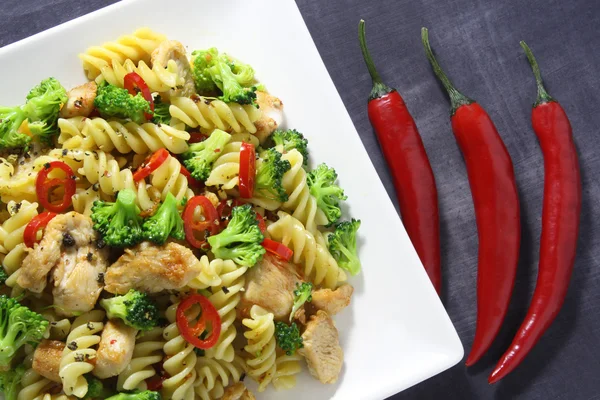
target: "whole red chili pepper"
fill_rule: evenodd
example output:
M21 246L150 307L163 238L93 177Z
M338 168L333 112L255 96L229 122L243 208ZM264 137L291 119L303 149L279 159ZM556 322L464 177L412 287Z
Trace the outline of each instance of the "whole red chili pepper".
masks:
M521 42L534 73L538 90L537 99L532 110L532 125L541 147L544 158L544 169L545 173L542 224L538 278L532 301L527 314L510 347L505 353L488 379L489 383L495 383L515 369L538 341L557 315L564 301L575 260L581 204L581 184L579 167L576 149L572 137L572 130L568 117L559 103L550 96L544 88L539 68L533 54L525 42Z
M437 191L433 172L418 129L401 96L396 89L390 88L382 82L366 46L365 31L365 24L362 19L359 24L359 39L364 59L373 82L373 86L368 103L368 113L384 155L393 177L403 223L407 232L428 275L437 292L441 294L441 269L439 219Z
M465 161L474 204L479 239L477 293L477 322L474 343L465 363L469 366L478 361L492 343L500 328L508 307L516 274L520 242L520 217L519 202L511 158L490 117L480 105L460 93L452 84L433 55L429 42L427 28L422 28L422 41L428 58L436 75L440 80L449 94L452 108L451 121L453 131Z

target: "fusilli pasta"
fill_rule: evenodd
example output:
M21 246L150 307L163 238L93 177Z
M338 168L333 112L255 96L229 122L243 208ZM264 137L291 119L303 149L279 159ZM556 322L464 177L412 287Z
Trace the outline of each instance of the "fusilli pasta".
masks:
M159 46L161 42L167 39L164 35L154 32L148 28L140 28L131 35L126 35L119 37L116 41L105 43L101 46L94 46L87 49L84 53L78 55L83 62L83 67L86 71L89 79L95 79L101 72L103 67L114 60L123 63L128 59L135 63L143 61L149 65L151 53Z
M296 386L296 375L301 372L302 368L300 362L302 357L296 353L292 355L287 355L283 353L277 356L275 364L276 364L276 371L273 380L273 386L278 390L290 389Z
M303 156L295 149L292 150L282 155L282 159L288 160L291 165L291 169L284 174L282 183L285 190L289 197L287 201L282 204L282 208L289 212L305 226L307 230L314 233L317 229L317 225L325 225L329 222L323 211L318 208L316 199L310 193L309 188L307 183L306 172L303 167Z
M101 71L96 81L104 80L113 86L124 87L124 77L129 73L134 72L141 76L148 86L151 92L166 92L173 88L185 84L183 77L179 77L177 63L173 60L168 60L166 69L158 65L149 66L146 62L141 61L136 65L130 58L123 62L113 59L111 62L101 66Z
M329 252L327 248L318 243L313 234L304 228L302 224L299 220L284 212L278 212L279 220L269 225L267 229L273 240L278 241L293 250L293 259L294 263L303 264L306 278L311 280L315 285L322 285L328 288L333 288L337 287L338 283L346 280L346 275Z
M115 149L122 154L126 154L132 151L138 154L145 154L164 148L175 154L181 154L188 149L187 141L190 137L189 133L164 124L159 125L148 122L140 125L134 122L123 123L116 121L108 121L102 118L92 118L74 117L67 119L59 119L58 124L60 131L58 142L66 149L100 150L109 152Z
M135 346L132 359L124 371L118 375L117 386L118 390L146 390L147 386L145 380L153 376L157 373L152 365L159 363L163 358L163 347L165 343L163 339L163 328L157 327L147 332L145 332L137 340Z
M240 148L243 142L254 144L256 148L259 144L257 138L249 134L234 134L227 145L222 149L219 158L214 162L211 173L206 181L206 186L218 186L225 190L232 189L238 185L239 179Z
M228 270L236 267L235 263L231 260L216 259L209 261L208 257L205 255L200 258L201 268L201 273L191 281L187 285L194 289L205 289L211 287L220 287L222 282L221 273L224 270Z
M254 124L261 116L261 111L257 108L251 105L242 105L235 103L226 103L220 100L214 99L209 99L199 96L193 96L192 98L186 97L177 97L171 98L171 104L169 111L172 117L176 118L192 128L200 127L204 132L210 132L216 128L226 131L232 131L238 133L245 132L254 133L258 130Z
M73 395L80 398L84 397L88 390L88 384L83 374L91 372L94 367L93 360L96 356L96 350L94 347L100 342L101 338L98 334L104 327L104 312L99 310L93 310L82 315L76 318L72 325L71 330L67 338L65 348L60 362L59 375L63 384L63 390L68 395Z
M248 342L244 348L248 355L246 362L248 369L248 375L255 379L259 384L259 392L264 391L276 374L276 340L274 334L275 330L274 321L274 315L268 312L260 306L254 305L250 311L250 318L243 319L242 323L249 329L244 334Z
M194 383L196 379L196 372L195 367L197 358L194 350L194 346L189 343L180 335L176 320L176 312L178 304L173 304L167 309L166 316L170 324L164 330L163 337L166 341L163 348L166 357L163 364L164 369L170 376L164 381L161 392L165 399L182 400L194 400Z
M223 360L217 360L206 357L198 357L196 365L197 377L195 384L195 396L201 400L216 400L221 398L224 393L224 389L231 384L239 382L245 370L245 365L244 360L237 355L232 362L227 362Z

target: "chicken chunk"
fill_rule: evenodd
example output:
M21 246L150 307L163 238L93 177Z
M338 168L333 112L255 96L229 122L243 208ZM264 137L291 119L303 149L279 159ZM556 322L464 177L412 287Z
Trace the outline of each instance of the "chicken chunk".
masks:
M274 314L275 318L279 320L287 320L291 312L294 298L293 292L297 284L302 281L301 277L295 266L284 262L279 259L269 255L265 255L263 259L247 272L246 277L246 284L240 304L239 309L241 316L246 317L252 305L256 304Z
M335 383L339 376L343 363L343 351L339 343L338 332L331 318L325 311L319 310L316 314L311 317L302 336L304 345L298 352L305 357L308 367L310 373L322 383Z
M41 242L35 245L23 261L17 282L22 287L34 292L39 293L43 291L47 285L48 277L51 272L54 286L52 291L57 312L63 315L70 316L89 311L94 307L102 289L102 277L108 265L106 248L99 249L97 245L98 236L94 230L92 220L88 217L75 212L55 216L48 224Z
M59 115L62 118L69 118L79 116L88 117L94 108L94 101L97 94L97 87L96 83L92 81L76 87L72 89L67 93L68 99L67 103L61 108Z
M331 316L332 316L338 313L348 306L354 289L350 284L345 284L334 290L328 289L321 289L315 290L312 294L312 301L308 304L317 309L325 311Z
M105 379L117 375L123 371L131 361L134 349L136 336L138 331L134 328L128 326L118 319L114 319L108 321L104 327L96 355L96 363L92 374L101 379Z
M260 119L255 122L257 130L255 134L261 143L283 122L283 104L280 99L265 92L261 91L257 91L257 104L262 114Z
M221 400L256 400L255 396L246 388L243 382L238 382L228 387L221 398Z
M125 294L132 288L144 292L153 293L182 288L201 272L200 261L195 256L190 249L172 242L159 246L146 241L133 248L126 249L124 254L107 270L105 277L105 291L116 294Z
M59 374L60 363L62 356L63 349L65 348L65 343L61 341L51 340L42 340L34 352L32 367L34 371L46 378L54 382L61 383L61 380Z
M159 66L163 68L167 68L169 61L173 60L177 66L178 78L178 83L177 87L172 88L167 92L160 94L167 98L178 96L183 96L188 97L195 93L195 87L191 67L186 52L185 48L180 42L172 40L165 40L151 54L152 67Z

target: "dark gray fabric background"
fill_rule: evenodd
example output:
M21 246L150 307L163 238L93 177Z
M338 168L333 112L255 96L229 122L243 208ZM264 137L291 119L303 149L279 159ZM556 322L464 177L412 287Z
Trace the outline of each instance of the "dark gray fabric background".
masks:
M450 370L398 395L393 399L563 399L567 400L600 399L600 316L599 231L600 111L599 105L600 77L600 3L592 0L507 0L503 1L463 0L364 1L358 0L296 0L334 82L389 193L393 196L393 187L367 118L366 101L370 88L370 81L362 61L356 37L358 20L366 18L368 40L372 54L385 81L401 92L419 127L435 173L439 195L443 252L444 302L468 353L475 327L477 237L472 203L464 165L449 126L449 103L427 64L420 42L420 26L429 26L432 44L442 64L459 89L482 104L489 112L506 144L513 159L520 194L523 223L521 261L512 304L502 332L486 358L475 367L467 370L462 363ZM571 120L580 157L583 182L582 224L576 265L566 303L554 324L528 358L512 375L493 387L487 385L486 378L524 316L535 282L537 267L543 180L542 157L530 123L530 107L535 97L535 86L529 67L517 42L525 39L538 57L550 93L562 103ZM0 45L5 45L114 2L110 0L2 0L0 8ZM310 85L310 77L294 77L306 80Z

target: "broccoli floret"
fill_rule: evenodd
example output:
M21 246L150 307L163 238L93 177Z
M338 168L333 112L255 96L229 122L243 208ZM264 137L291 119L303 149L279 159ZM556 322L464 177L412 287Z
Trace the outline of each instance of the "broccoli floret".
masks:
M317 206L325 213L330 225L336 222L341 216L341 210L339 206L339 201L347 199L342 188L335 184L337 177L337 173L333 168L329 168L326 164L320 164L317 168L307 174L307 183L309 187L311 195L317 200Z
M32 89L27 96L27 100L24 105L13 107L0 107L0 149L7 148L27 148L31 140L33 135L42 137L43 140L48 140L49 136L58 132L57 125L58 115L62 106L67 100L66 90L61 85L55 78L48 78ZM26 119L27 121L27 129L20 131L21 126Z
M0 269L0 285L4 285L9 276L8 275L3 267L1 268Z
M144 293L131 289L127 294L106 299L100 300L100 305L106 310L108 318L118 318L123 320L127 325L140 330L149 330L157 326L159 317L158 307L146 293Z
M305 302L312 302L312 291L313 287L312 283L308 282L304 282L300 284L297 284L297 288L294 291L294 300L292 310L290 316L290 322L292 322L293 318L296 313Z
M139 208L136 204L136 195L134 191L130 189L119 191L116 202L95 201L92 207L92 213L91 217L94 223L94 228L102 234L104 242L109 245L115 247L131 247L143 240L142 221Z
M192 52L193 61L192 62L192 72L197 92L201 94L213 94L219 90L213 80L209 69L214 65L215 60L219 58L218 50L215 48L211 48L207 50L199 50Z
M202 94L213 94L219 91L223 94L218 98L226 102L235 102L241 104L256 104L256 86L251 86L254 79L254 70L249 66L231 58L225 54L220 54L216 48L212 48L207 50L194 51L192 54L193 58L192 64L193 76L197 91Z
M296 351L296 350L304 347L303 340L300 334L298 327L295 322L290 324L292 325L288 325L278 320L275 324L275 334L277 345L289 356L293 355Z
M221 151L229 141L231 137L229 134L219 129L215 129L207 139L201 142L191 144L188 149L183 155L185 167L189 170L192 177L198 180L205 181L210 174L213 162L221 155Z
M97 399L104 399L110 395L112 391L104 386L101 380L97 378L90 374L84 375L88 385L88 390L86 395L82 398L86 400Z
M146 113L151 114L150 103L143 97L142 93L137 93L134 97L125 89L105 83L99 85L97 91L97 95L94 101L94 105L103 117L112 117L130 119L139 124L146 122Z
M111 397L110 397L105 400L163 400L159 392L151 391L147 390L143 391L134 393L120 393Z
M231 219L227 227L220 233L214 236L208 237L208 242L215 257L223 259L231 259L235 262L240 265L252 267L260 260L265 251L261 244L264 239L264 237L259 228L255 213L249 204L232 208Z
M272 140L275 146L280 146L282 150L286 152L295 149L300 152L303 157L303 162L306 166L308 159L308 141L304 138L303 134L293 129L287 130L275 130L271 136L271 140Z
M360 272L361 264L357 254L357 239L356 235L362 221L353 219L350 221L346 221L336 224L335 231L328 236L328 245L330 252L337 262L340 267L348 271L353 275L355 275Z
M148 240L157 244L164 244L169 236L181 240L185 240L185 235L183 221L178 209L178 200L169 192L164 201L153 216L145 220L142 227L144 239Z
M32 311L27 307L22 305L12 298L2 295L0 298L0 366L4 367L9 365L12 359L21 346L28 344L35 346L40 342L48 325L48 321L44 319L41 315Z
M256 195L269 199L284 202L288 200L288 196L282 184L283 174L292 168L289 160L282 160L280 152L273 148L271 148L262 153L257 166L254 190Z
M0 390L4 396L4 400L17 400L18 396L18 387L24 374L26 370L25 365L19 365L18 367L6 371L0 372Z
M171 116L169 110L170 104L163 101L162 100L161 96L156 96L154 99L154 107L152 123L159 124L169 125L171 121Z

